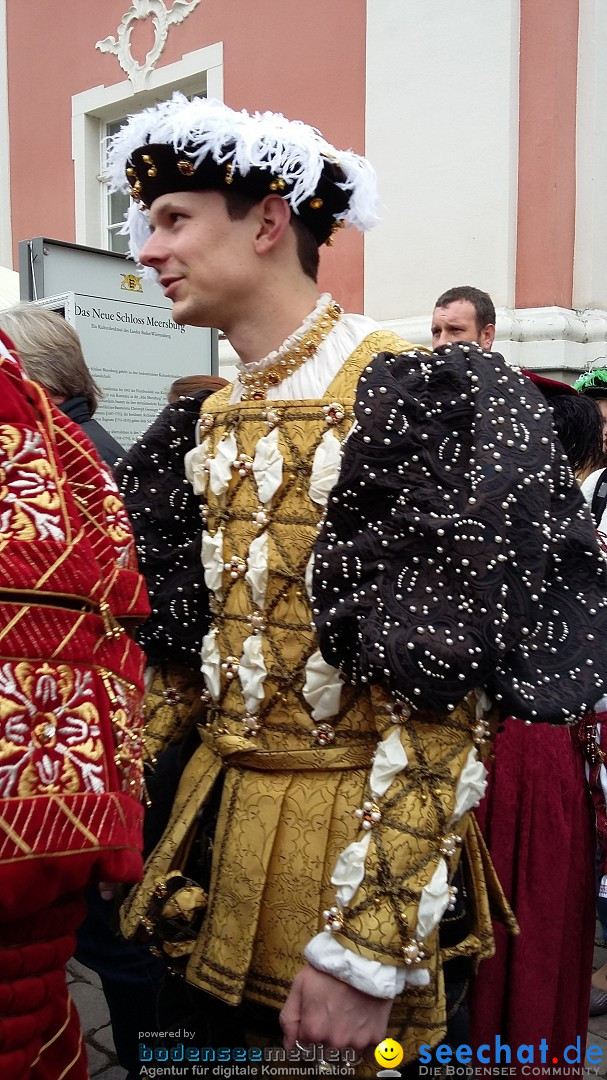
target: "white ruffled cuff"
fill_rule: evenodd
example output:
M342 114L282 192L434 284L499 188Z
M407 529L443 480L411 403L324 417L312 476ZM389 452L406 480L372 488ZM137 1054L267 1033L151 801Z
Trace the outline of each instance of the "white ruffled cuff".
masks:
M394 965L384 964L359 955L347 949L327 933L320 933L309 942L304 951L305 957L312 966L347 983L362 992L378 998L391 999L401 993L407 983L414 985L427 985L429 981L429 973L423 969L412 971Z

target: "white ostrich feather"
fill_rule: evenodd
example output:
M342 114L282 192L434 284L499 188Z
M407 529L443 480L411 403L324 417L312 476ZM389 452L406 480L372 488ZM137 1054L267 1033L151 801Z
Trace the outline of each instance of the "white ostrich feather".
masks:
M315 194L326 159L335 162L344 173L345 180L337 186L349 193L349 207L335 218L364 231L377 224L377 190L375 172L368 161L350 150L338 151L314 128L300 121L287 120L282 114L269 112L249 114L244 110L237 112L217 100L197 98L190 100L177 91L171 99L129 117L127 124L108 140L107 166L106 173L110 191L129 191L125 168L133 152L146 143L165 143L188 156L196 168L210 154L217 164L231 163L235 171L245 177L252 168L267 169L273 176L282 177L291 189L283 195L295 214L302 202ZM130 236L131 252L135 258L149 234L146 211L131 208L122 231Z

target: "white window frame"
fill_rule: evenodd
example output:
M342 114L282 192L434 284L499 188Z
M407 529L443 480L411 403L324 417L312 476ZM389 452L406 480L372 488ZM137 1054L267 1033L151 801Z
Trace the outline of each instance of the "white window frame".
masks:
M179 61L152 71L148 77L146 88L135 93L129 79L110 86L97 86L72 97L72 152L74 163L75 195L75 243L107 249L107 197L100 173L100 142L104 124L138 111L179 89L188 95L200 90L202 82L206 76L206 95L223 101L223 42L219 42L185 55Z
M122 247L115 247L116 240L114 239L119 233L124 220L123 216L110 217L110 205L116 196L110 194L106 185L103 203L102 228L106 247L113 251L126 251L128 247L128 239L125 235L120 238L123 243ZM105 148L103 136L107 137L110 124L116 130L126 122L126 117L121 117L113 121L100 122L100 134L101 138L100 153L100 168L103 172L104 152ZM128 207L129 198L126 194L122 200ZM206 93L206 86L203 91Z

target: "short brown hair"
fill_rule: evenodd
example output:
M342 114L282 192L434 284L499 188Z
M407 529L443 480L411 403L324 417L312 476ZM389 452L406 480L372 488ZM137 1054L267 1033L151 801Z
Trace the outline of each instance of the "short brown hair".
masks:
M291 225L295 233L297 246L297 253L302 271L315 282L317 281L319 265L319 249L317 241L313 234L293 212L291 212ZM226 200L228 216L233 220L239 220L245 217L252 207L261 200L254 196L235 190L222 192Z
M48 393L67 400L79 396L85 397L93 416L103 393L95 381L85 362L79 337L73 327L59 313L32 303L23 303L0 312L0 328L6 332L15 345L27 375L42 386Z
M496 325L496 314L493 302L489 294L475 287L470 286L452 287L437 299L434 308L443 308L456 301L469 301L475 308L477 328L480 333L486 325Z

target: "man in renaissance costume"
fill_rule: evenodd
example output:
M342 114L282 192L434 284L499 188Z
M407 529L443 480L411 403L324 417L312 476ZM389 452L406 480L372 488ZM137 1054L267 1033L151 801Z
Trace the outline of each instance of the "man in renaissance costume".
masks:
M0 643L0 1074L4 1080L83 1080L88 1076L87 1057L77 1016L66 987L65 964L75 949L75 932L85 916L85 888L93 882L132 882L141 876L142 817L141 702L143 691L143 654L128 631L150 612L144 582L137 571L132 531L114 481L81 429L56 409L39 385L28 380L11 341L0 331L0 381L2 406L0 418Z
M436 1046L446 1029L443 964L448 960L489 955L491 936L487 887L499 902L499 889L478 842L470 810L482 795L484 770L476 752L487 737L490 694L525 718L565 722L595 699L605 665L593 661L607 616L604 569L571 474L563 467L552 482L551 463L560 454L542 397L498 358L466 346L429 357L360 315L348 315L315 285L319 249L345 224L365 229L375 224L375 179L368 161L330 146L314 129L279 115L236 113L220 103L177 96L130 119L109 145L110 187L133 195L127 222L132 254L157 276L178 322L220 327L238 354L238 379L203 404L199 445L187 458L188 475L206 504L202 559L215 617L201 649L208 707L200 745L182 777L171 820L123 914L124 932L155 931L150 915L186 912L187 888L174 895L172 873L183 869L199 828L208 840L207 809L216 814L208 888L194 941L169 939L165 952L180 962L200 1017L212 1016L207 1045L239 1045L241 1030L263 1029L275 1043L278 1008L287 1044L295 1054L311 1043L360 1052L380 1042L389 1026L413 1062L423 1042ZM467 916L448 952L439 944L439 920L459 901L453 880L465 845ZM556 666L563 607L568 609L566 677L557 696L543 685ZM558 562L564 561L575 588L560 604ZM581 598L574 585L581 572L586 592ZM576 537L576 556L567 547L566 536ZM589 603L587 580L598 582Z

